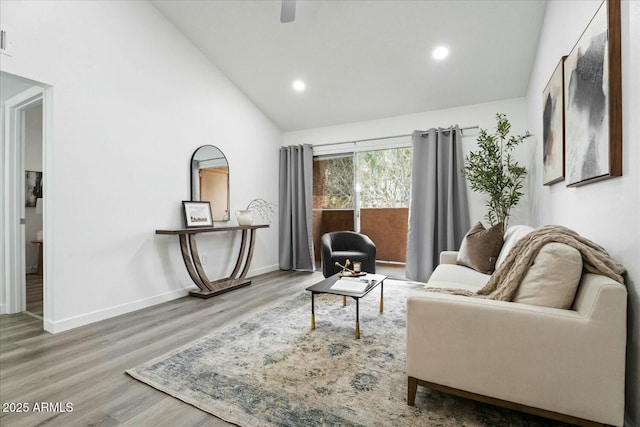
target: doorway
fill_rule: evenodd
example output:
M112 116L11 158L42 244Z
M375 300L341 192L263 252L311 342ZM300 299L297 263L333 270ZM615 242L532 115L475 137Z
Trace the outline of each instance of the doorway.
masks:
M0 264L2 272L0 279L0 314L27 312L43 320L46 310L45 271L46 267L45 256L45 199L46 189L44 153L45 145L45 120L48 104L45 96L46 88L43 84L4 72L0 72L2 91L2 173L2 179L6 184L1 188L3 207L0 213L0 235L2 243L0 255ZM29 306L26 304L29 293Z
M43 281L44 255L43 210L44 202L42 189L44 180L42 155L43 121L43 111L42 98L23 110L21 117L23 133L22 140L24 156L23 160L25 173L25 260L26 269L25 292L25 311L35 317L42 319L43 313Z

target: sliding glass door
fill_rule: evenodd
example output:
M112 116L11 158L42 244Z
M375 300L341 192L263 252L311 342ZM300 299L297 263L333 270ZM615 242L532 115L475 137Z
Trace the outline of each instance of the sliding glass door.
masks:
M373 239L377 247L379 260L405 262L407 225L411 176L411 148L406 147L318 157L314 159L313 232L316 257L320 256L319 240L321 235L329 231L352 230L364 233Z
M406 245L409 203L411 191L411 148L398 148L357 153L356 188L356 222L358 226L357 230L369 236L377 244L377 259L386 261L406 262Z

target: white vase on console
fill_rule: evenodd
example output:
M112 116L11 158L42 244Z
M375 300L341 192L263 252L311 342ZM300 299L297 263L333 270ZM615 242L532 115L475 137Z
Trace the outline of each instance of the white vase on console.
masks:
M253 220L254 216L254 211L252 210L238 210L237 212L236 210L236 215L238 224L242 226L252 225Z

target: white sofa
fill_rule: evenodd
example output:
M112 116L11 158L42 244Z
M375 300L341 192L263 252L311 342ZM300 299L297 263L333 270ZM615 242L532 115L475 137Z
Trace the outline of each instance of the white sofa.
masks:
M627 293L624 285L602 275L584 273L580 280L572 308L567 310L512 302L507 302L418 290L412 292L407 301L407 347L408 405L425 405L425 402L414 402L418 385L550 418L582 425L597 423L622 426L624 418L624 403ZM432 287L462 288L474 291L485 285L490 276L456 264L457 252L442 252L438 266L426 285ZM503 251L511 250L505 243Z

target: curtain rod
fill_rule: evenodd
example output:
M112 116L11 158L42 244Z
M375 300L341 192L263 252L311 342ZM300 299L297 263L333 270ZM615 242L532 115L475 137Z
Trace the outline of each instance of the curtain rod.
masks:
M412 134L403 134L397 135L378 137L356 140L328 143L318 144L313 144L314 147L323 146L335 145L350 144L356 144L362 142L382 140L389 139L412 136ZM479 128L479 125L472 126L462 127L458 130L465 131L463 130L475 129ZM438 128L437 131L445 131L450 130L453 128L451 127L447 128ZM423 132L421 135L427 134L427 132Z

